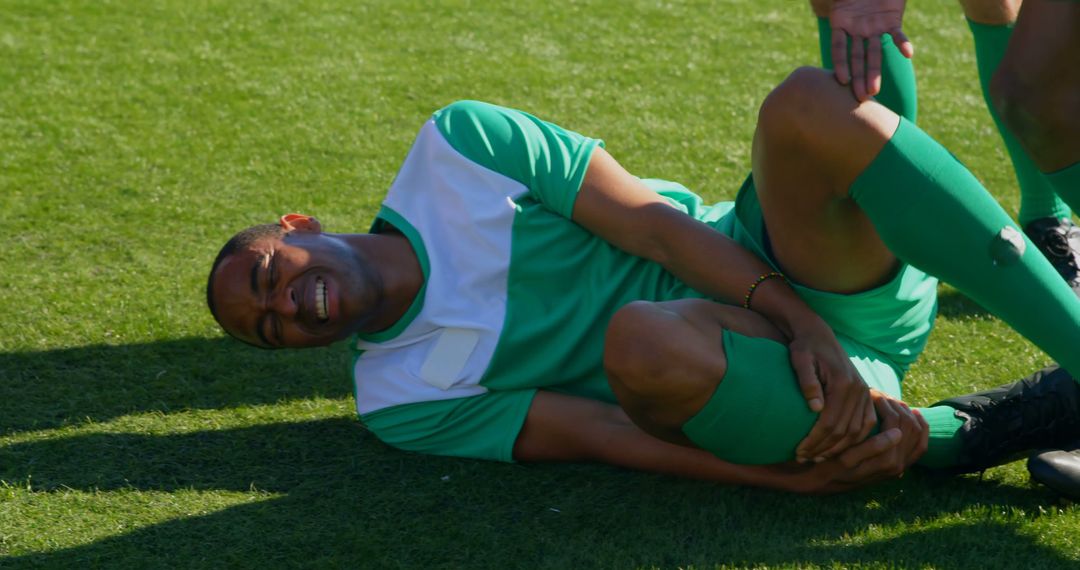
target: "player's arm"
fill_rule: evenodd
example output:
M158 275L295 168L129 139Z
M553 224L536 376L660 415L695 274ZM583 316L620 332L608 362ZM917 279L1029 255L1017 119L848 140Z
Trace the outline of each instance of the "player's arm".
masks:
M899 429L890 429L846 450L834 459L813 465L790 464L754 466L732 464L700 449L673 444L653 437L636 426L618 406L578 397L539 390L533 399L523 427L516 440L513 450L514 459L523 462L548 461L596 461L626 468L735 485L752 486L809 494L841 492L894 476L904 467L894 452L901 439Z
M522 112L475 101L459 101L434 114L434 123L450 145L470 160L521 183L529 193L556 214L571 218L587 229L628 252L656 261L694 288L718 299L740 304L751 283L770 268L739 245L691 217L667 206L667 202L623 169L600 146L599 142ZM806 442L799 447L801 457L828 457L865 436L872 427L873 413L868 393L828 326L779 279L768 279L755 291L752 308L771 320L788 337L792 363L811 410L823 412Z
M582 226L627 252L658 262L692 287L715 298L740 305L750 286L758 277L773 270L755 255L723 234L670 206L665 199L647 188L600 147L593 152L573 209L572 218ZM834 456L857 441L862 441L874 426L874 412L867 388L849 361L828 325L799 298L792 288L780 279L770 279L761 283L753 295L751 308L767 318L788 337L792 364L810 409L823 412L815 427L797 451L800 457L809 459Z

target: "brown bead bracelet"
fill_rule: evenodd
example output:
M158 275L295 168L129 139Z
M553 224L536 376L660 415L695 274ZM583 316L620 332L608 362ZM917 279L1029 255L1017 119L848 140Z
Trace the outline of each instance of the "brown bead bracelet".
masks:
M758 286L765 281L771 278L780 278L787 284L787 278L780 272L772 271L773 272L768 272L761 275L751 284L744 298L743 308L749 309L750 307L751 298Z

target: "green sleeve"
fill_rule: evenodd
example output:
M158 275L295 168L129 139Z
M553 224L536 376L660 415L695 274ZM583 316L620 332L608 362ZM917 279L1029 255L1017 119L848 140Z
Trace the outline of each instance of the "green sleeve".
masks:
M476 101L458 101L435 113L433 119L440 132L454 149L473 162L510 178L524 185L535 199L560 215L570 218L575 200L594 149L603 145L602 141L586 137L542 120L523 112Z
M526 418L535 390L513 390L487 393L479 396L399 405L365 414L360 419L380 440L396 448L421 453L513 462L513 446Z

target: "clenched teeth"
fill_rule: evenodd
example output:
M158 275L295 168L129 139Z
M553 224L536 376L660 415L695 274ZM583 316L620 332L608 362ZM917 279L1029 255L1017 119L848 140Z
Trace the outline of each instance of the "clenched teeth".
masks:
M328 317L328 311L326 295L326 289L325 284L321 278L316 278L315 307L317 317L321 320L326 320Z

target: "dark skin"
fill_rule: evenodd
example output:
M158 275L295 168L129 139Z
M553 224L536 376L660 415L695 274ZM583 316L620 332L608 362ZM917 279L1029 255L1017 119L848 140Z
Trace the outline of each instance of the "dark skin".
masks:
M289 213L279 221L286 234L280 238L266 238L226 258L215 272L213 294L218 315L225 329L244 342L267 348L323 346L358 332L373 332L387 328L399 319L414 299L424 280L415 254L406 239L396 232L380 234L323 234L320 222L309 216ZM325 287L326 315L320 316L317 299L320 283Z
M599 461L631 468L738 485L757 486L811 494L845 491L891 476L910 462L895 459L905 441L915 441L898 429L890 429L842 452L835 458L808 465L742 466L723 461L709 453L690 446L672 443L646 432L616 405L541 390L534 398L513 454L519 461ZM323 243L323 239L338 240L353 247L370 259L381 260L379 278L369 278L369 283L385 283L383 296L372 310L382 318L366 320L371 331L389 327L408 307L421 283L421 273L414 253L400 234L342 236L322 233L319 225L308 216L290 215L282 218L281 225L288 232L284 238L266 239L226 259L217 269L213 293L223 322L232 334L252 344L264 345L260 336L268 337L267 348L282 344L326 344L341 336L330 327L315 331L307 329L312 318L310 303L296 302L293 296L314 273L333 283L334 274L322 270L326 264L348 266L350 255L342 259L335 243ZM365 288L360 286L340 292L351 299L341 305L362 305L362 299L380 297L364 294ZM783 336L770 324L767 329L778 337ZM338 253L321 262L320 258L334 251ZM330 320L342 318L333 309ZM261 332L256 328L259 323L268 328ZM268 318L281 324L266 325Z
M806 465L748 466L726 463L708 452L650 435L617 405L540 390L532 403L514 448L514 458L523 461L599 461L626 467L714 481L812 493L841 491L893 476L918 458L917 447L909 444L923 434L883 425L882 434L866 437L877 421L876 404L829 328L782 280L770 279L754 292L754 310L789 346L791 362L808 406L822 415L799 449L801 458L815 461ZM224 327L242 339L261 344L260 333L273 345L304 346L327 344L356 331L372 332L388 328L407 310L423 282L415 254L401 235L326 234L307 216L286 216L281 223L287 234L284 238L267 238L227 259L217 271L213 293ZM772 268L729 238L678 211L627 172L603 149L594 151L572 215L573 221L628 253L654 261L699 291L734 304L740 303L749 283ZM833 192L861 170L887 138L889 114L875 104L862 114L875 118L871 126L852 120L851 111L859 105L848 92L826 76L827 81L815 83L811 99L824 98L838 102L824 109L836 115L820 119L847 127L839 144L801 141L828 150L843 143L862 150L858 153L831 152L817 171L806 172L795 188L818 185L823 195L815 204L828 204ZM843 283L814 283L822 289L860 287L875 283L895 264L894 258L869 255L844 262ZM793 164L782 155L755 157L755 175L767 180L762 189L785 188L781 171L810 164ZM325 283L329 300L325 323L319 314L310 290L321 280ZM761 140L784 142L786 134L771 129ZM823 224L809 231L828 232L837 229ZM784 120L800 133L799 124ZM367 271L353 261L367 262Z

